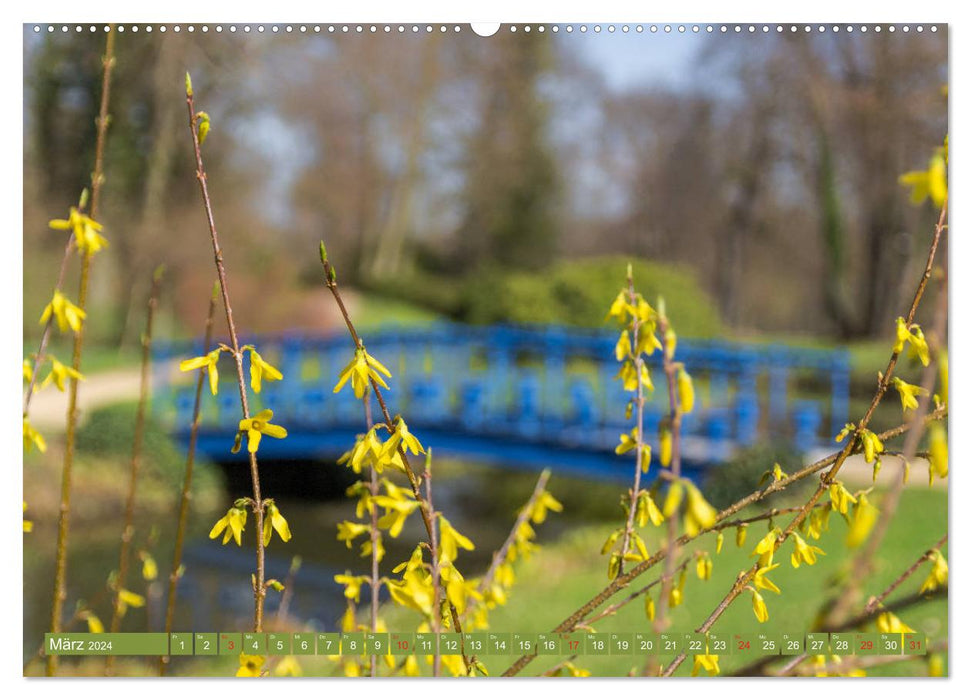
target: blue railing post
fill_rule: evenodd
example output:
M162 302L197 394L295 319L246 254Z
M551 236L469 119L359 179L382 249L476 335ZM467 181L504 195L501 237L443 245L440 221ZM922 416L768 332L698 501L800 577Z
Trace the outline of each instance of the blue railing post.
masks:
M831 414L831 432L833 436L839 433L849 416L849 401L850 371L848 357L843 353L836 361L831 372L831 402L830 406Z
M802 400L794 403L793 417L794 431L794 446L800 453L806 453L818 444L818 433L822 420L821 413L817 402L813 401Z

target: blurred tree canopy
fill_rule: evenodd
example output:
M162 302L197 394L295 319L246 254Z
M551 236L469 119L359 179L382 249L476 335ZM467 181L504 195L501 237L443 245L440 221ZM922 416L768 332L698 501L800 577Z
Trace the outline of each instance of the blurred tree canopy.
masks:
M244 319L254 330L275 329L287 319L313 328L325 322L306 294L320 285L314 246L323 237L347 285L384 290L469 320L519 320L526 309L531 317L586 324L602 271L616 265L589 261L607 255L651 261L644 283L664 279L699 303L699 334L723 321L729 330L814 332L848 339L886 333L903 293L900 283L932 229L931 211L908 207L897 174L918 167L947 131L947 33L709 35L677 84L617 83L578 46L579 37L503 32L486 40L470 32L286 35L120 33L108 145L104 221L111 245L102 284L91 291L111 322L100 326L104 339L138 338L132 315L143 305L151 269L167 263L175 289L165 302L177 331L197 334L212 280L185 121L182 73L191 70L201 103L214 122L205 150L216 212ZM103 37L100 32L35 35L25 26L25 296L49 292L61 246L45 225L75 201L91 170ZM631 52L663 51L644 37L615 48L615 67ZM33 309L25 309L25 332L34 333ZM606 34L582 41L616 41ZM542 297L542 312L529 308Z

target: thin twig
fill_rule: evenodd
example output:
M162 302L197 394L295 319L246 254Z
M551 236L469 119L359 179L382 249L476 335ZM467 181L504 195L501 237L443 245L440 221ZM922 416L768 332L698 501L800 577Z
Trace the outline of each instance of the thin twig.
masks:
M430 541L434 535L433 514L429 505L422 495L418 478L402 445L398 444L398 452L405 467L405 472L415 498L419 505L419 510ZM357 349L364 350L364 345L352 321L342 298L336 279L336 273L328 260L322 256L326 284L337 304L349 333ZM393 420L382 393L376 381L372 378L369 383L382 412L383 419L388 430L393 431ZM450 604L450 615L456 632L461 634L462 626L455 606ZM470 660L465 653L464 638L462 644L462 655L466 668L470 668Z
M669 406L669 413L672 447L669 475L673 484L680 476L680 467L681 457L680 453L682 410L676 391L676 369L673 360L674 350L670 343L667 332L669 328L666 315L661 314L657 325L661 336L663 359L663 370L666 378ZM677 549L678 521L674 513L667 518L667 539L665 564L654 627L655 632L660 632L667 628L669 601L675 568L675 560Z
M380 587L379 568L379 560L380 532L378 528L378 518L377 507L374 500L379 494L379 487L377 471L372 463L369 472L369 491L370 495L369 504L371 556L370 587L370 628L372 632L377 632ZM369 432L373 427L373 421L370 400L370 391L365 391L362 401L365 415L366 428ZM377 655L373 653L370 657L370 677L377 677Z
M179 579L190 503L192 498L191 489L200 421L203 386L206 380L206 368L202 367L198 371L184 476L181 493L174 548L173 561L169 577L168 594L165 619L165 631L167 635L171 633L174 622L177 592L177 584ZM215 282L209 304L206 318L203 356L208 354L212 348L212 340L215 311L218 298L218 283ZM171 658L167 655L159 658L159 675L164 676Z
M74 337L72 361L75 376L70 377L64 459L62 471L61 492L55 560L55 572L52 599L52 608L49 629L51 633L59 633L62 628L63 606L66 598L67 550L70 525L71 490L78 410L78 380L76 375L80 373L85 324L81 325ZM104 176L104 152L109 119L108 110L111 72L114 62L115 24L109 24L105 53L102 60L102 87L97 128L95 163L92 179L90 217L96 220ZM77 307L83 311L86 307L90 272L91 252L87 247L81 256L81 269ZM47 655L46 674L51 677L56 674L59 655Z
M633 483L630 493L629 509L621 547L618 574L623 573L625 558L628 553L634 531L637 499L640 493L640 484L643 467L644 435L644 407L645 399L641 374L644 369L644 359L638 350L642 323L639 315L634 312L631 327L631 346L634 357L634 366L636 378L636 391L634 400L636 417L635 460L635 467ZM636 299L632 275L629 268L627 282L627 291L629 302L632 308L637 308Z
M250 419L248 399L241 352L229 295L226 272L215 223L207 182L207 176L202 157L198 133L196 128L197 116L194 106L194 99L191 89L187 89L186 101L196 166L196 177L199 184L207 220L228 328L236 373L243 420ZM261 495L259 469L256 453L248 451L253 495L251 505L256 521L256 573L253 587L254 599L254 632L262 632L264 603L266 594L265 575L265 549L263 538L264 504Z
M682 546L696 539L719 529L719 525L726 519L752 504L760 501L772 494L783 490L790 485L821 471L834 463L842 453L837 452L816 461L780 480L772 482L762 489L749 494L720 512L716 517L716 524L709 528L703 529L693 536L683 535L677 540L677 545ZM617 577L587 602L575 610L554 629L553 633L570 632L591 612L595 610L638 577L650 569L667 556L666 550L662 549L627 572ZM536 654L526 654L517 659L502 675L506 676L515 676L535 658ZM884 442L905 433L909 426L909 423L899 425L880 434L879 438ZM947 408L940 408L928 415L924 422L941 419L947 415ZM859 451L859 445L853 449Z
M30 403L35 392L38 371L45 358L45 353L55 318L53 312L45 323L37 352L34 356L30 379L24 393L23 406L23 418L28 416ZM69 234L60 266L57 281L54 288L55 293L59 292L63 285L66 271L75 240L72 228Z
M898 508L905 483L905 476L910 464L917 454L917 448L924 431L923 420L929 409L937 371L936 351L933 358L923 370L920 385L923 390L918 399L918 405L910 417L911 427L906 436L901 456L902 463L892 485L880 503L880 517L861 551L854 560L847 587L833 603L826 616L827 622L831 624L839 621L858 600L861 586L868 578L876 554L884 540ZM939 291L932 329L927 337L933 349L946 330L947 316L947 284L945 271L945 277Z
M133 445L130 466L129 480L121 539L118 573L113 583L114 595L110 633L119 633L124 604L121 598L122 592L125 588L130 564L131 544L134 534L134 513L138 476L141 463L146 411L149 399L150 388L151 350L153 326L161 280L161 275L157 272L153 278L147 309L146 329L142 339L142 355L139 399L136 412ZM106 656L105 675L109 676L113 674L114 656Z
M505 562L509 551L516 538L516 534L524 522L528 520L533 507L536 501L544 491L551 474L550 470L544 470L538 479L531 495L527 502L520 511L507 537L500 548L493 555L489 568L480 581L478 588L480 593L485 593L491 585L497 569Z
M850 439L805 505L778 537L774 546L775 551L787 540L827 490L847 458L852 453L889 386L899 357L899 352L893 351L869 406ZM947 207L946 201L941 210L929 251L927 261L905 321L908 327L913 323L918 308L931 275L937 250L944 229ZM723 599L701 625L696 629L696 633L707 633L730 605L745 589L758 570L758 562L747 571L741 574ZM686 652L681 652L664 670L663 676L671 676L686 658Z

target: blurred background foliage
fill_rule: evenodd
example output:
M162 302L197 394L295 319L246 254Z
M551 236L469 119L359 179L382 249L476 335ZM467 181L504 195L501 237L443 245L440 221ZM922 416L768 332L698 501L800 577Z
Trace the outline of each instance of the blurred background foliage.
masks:
M659 36L580 36L504 32L485 40L465 33L276 35L123 33L118 39L103 219L112 248L98 263L89 336L110 347L138 345L138 316L147 296L151 269L164 261L170 270L160 333L198 335L211 283L210 259L186 135L182 72L190 67L201 105L213 118L206 162L241 325L254 331L327 330L337 320L322 299L315 245L323 237L359 309L370 299L394 300L404 322L443 317L472 322L552 322L597 326L629 259L636 259L638 283L652 296L662 290L685 335L796 333L843 341L887 336L933 224L929 208L910 208L895 176L919 166L946 131L946 33ZM99 33L36 34L25 30L25 335L31 341L39 331L35 320L51 288L62 243L45 222L64 213L89 178L103 36Z

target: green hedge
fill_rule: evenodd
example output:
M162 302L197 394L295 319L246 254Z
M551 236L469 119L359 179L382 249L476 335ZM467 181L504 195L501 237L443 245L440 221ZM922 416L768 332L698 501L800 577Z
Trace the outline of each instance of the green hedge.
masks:
M715 304L687 267L656 263L620 256L606 256L557 262L539 273L490 271L475 276L465 285L460 312L461 320L479 324L503 322L557 324L591 327L603 327L607 308L624 285L628 262L632 263L635 286L651 304L656 304L658 296L664 296L669 317L679 334L686 337L710 337L722 334L722 326Z

